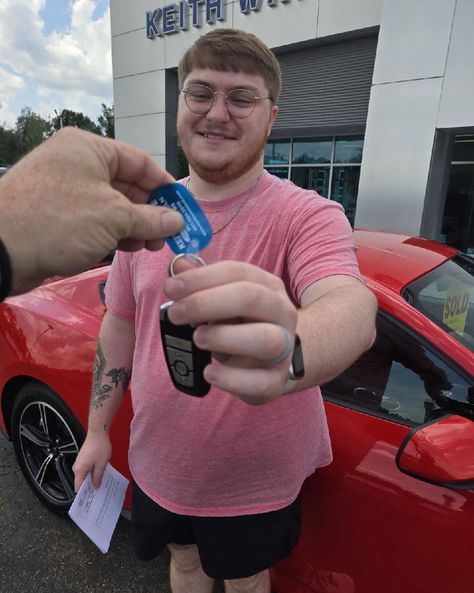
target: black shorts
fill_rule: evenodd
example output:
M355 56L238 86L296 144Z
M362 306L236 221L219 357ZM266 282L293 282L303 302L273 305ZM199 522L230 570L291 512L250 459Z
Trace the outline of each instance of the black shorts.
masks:
M156 557L168 543L197 545L203 569L208 576L215 579L237 579L251 576L272 566L281 559L289 557L297 543L300 531L300 511L299 500L280 510L259 514L230 517L205 517L178 515L163 508L148 497L134 482L131 514L132 536L132 545L139 559L150 560Z

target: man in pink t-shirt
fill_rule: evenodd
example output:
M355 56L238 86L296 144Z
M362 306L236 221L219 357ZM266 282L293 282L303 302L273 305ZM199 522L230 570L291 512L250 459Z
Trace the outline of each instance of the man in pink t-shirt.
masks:
M214 579L224 579L227 592L269 593L269 566L290 555L299 535L298 493L305 478L332 458L324 410L318 385L338 375L373 343L376 300L360 281L350 227L339 205L263 171L263 150L276 115L281 83L279 64L270 50L253 35L230 29L217 29L200 38L187 52L179 65L180 93L177 125L180 141L190 164L190 176L183 181L198 200L213 228L213 240L201 254L207 266L180 271L175 277L166 279L172 254L167 247L157 252L117 253L106 286L107 311L99 335L88 434L75 465L76 488L90 470L96 485L110 456L109 427L130 379L134 415L131 427L129 463L134 482L132 510L132 542L141 559L153 559L167 544L171 551L171 584L173 593L211 593ZM159 304L172 299L169 316L172 323L198 325L193 338L198 347L213 352L213 362L205 368L205 378L213 387L204 398L191 397L173 388L160 341ZM289 372L296 332L301 340L305 364L305 377L296 380Z

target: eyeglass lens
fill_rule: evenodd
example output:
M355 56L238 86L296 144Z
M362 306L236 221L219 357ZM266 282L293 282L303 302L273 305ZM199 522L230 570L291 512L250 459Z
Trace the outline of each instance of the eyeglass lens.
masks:
M189 109L195 113L200 114L205 114L210 110L215 100L216 94L224 94L225 101L230 115L239 118L248 117L254 110L257 99L252 91L244 89L233 89L227 93L215 92L210 88L204 85L194 84L190 84L184 91L185 100Z

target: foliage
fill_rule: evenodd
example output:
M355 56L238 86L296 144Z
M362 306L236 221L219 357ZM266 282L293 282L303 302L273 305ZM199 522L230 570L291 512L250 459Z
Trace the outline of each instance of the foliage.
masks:
M0 125L0 165L7 165L12 164L17 161L20 156L20 152L18 140L16 135L14 131L4 128Z
M56 131L65 126L74 126L103 136L114 137L114 110L113 105L109 106L102 104L102 113L98 118L97 123L92 121L88 116L80 112L64 109L59 112L55 111L55 115L45 118L34 112L27 105L23 108L13 128L9 128L4 124L0 123L0 165L11 165Z
M11 165L32 149L39 144L51 134L51 122L45 119L38 114L34 112L28 107L24 107L21 112L18 118L14 129L9 129L0 125L0 164L5 165Z
M17 119L15 133L18 139L20 153L25 154L39 144L52 133L51 122L43 118L38 114L32 111L30 107L24 107L22 110L20 115Z
M114 109L113 105L108 106L102 103L102 114L98 118L98 123L100 127L102 135L111 138L115 138L114 121Z
M64 109L52 119L52 123L54 130L58 130L63 127L68 126L74 126L100 135L101 131L100 127L87 116L82 113L66 109Z

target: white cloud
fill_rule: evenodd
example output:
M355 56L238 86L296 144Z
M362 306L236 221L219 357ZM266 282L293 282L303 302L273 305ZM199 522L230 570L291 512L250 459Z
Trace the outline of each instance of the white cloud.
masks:
M19 76L8 71L0 66L0 125L4 122L9 122L12 118L15 119L14 115L9 108L9 103L15 95L26 87L24 80Z
M24 89L26 85L23 79L19 76L6 70L6 69L0 67L0 87L2 95L8 97L17 92Z
M108 9L99 20L92 20L96 4L96 0L70 0L71 20L69 28L60 32L54 31L48 35L43 34L44 22L40 14L46 0L1 0L0 5L0 64L16 74L11 74L10 90L14 81L23 80L23 87L18 86L18 91L31 88L31 101L29 105L44 116L52 115L54 109L66 108L84 112L94 119L100 111L101 102L110 103L112 99L112 74L110 40L110 17ZM0 100L11 113L16 108L18 116L22 106L14 100L15 90L4 94L3 81L0 77ZM25 92L20 96L25 101Z

